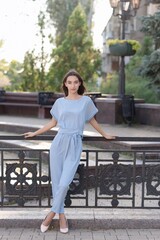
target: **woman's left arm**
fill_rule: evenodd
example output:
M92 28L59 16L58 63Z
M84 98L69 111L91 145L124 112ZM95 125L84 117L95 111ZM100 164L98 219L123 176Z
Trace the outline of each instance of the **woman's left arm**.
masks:
M89 122L101 135L107 139L115 139L115 136L112 136L106 133L101 127L95 119L94 116Z

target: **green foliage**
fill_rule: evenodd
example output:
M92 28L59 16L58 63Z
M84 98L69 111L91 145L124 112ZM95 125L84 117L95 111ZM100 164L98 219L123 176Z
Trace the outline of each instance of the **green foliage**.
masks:
M135 71L130 72L130 74L127 70L126 75L126 80L127 78L126 85L126 95L132 95L136 98L144 99L146 101L144 102L153 103L160 103L160 99L159 98L154 92L153 88L150 88L148 87L149 81L148 79L140 76L137 76L137 72ZM104 81L101 83L100 90L102 93L109 94L114 94L118 95L118 84L119 78L118 73L114 73L111 77L107 78L106 81Z
M145 61L142 67L142 62L146 59L152 59L150 55L152 51L152 41L150 37L145 37L143 42L142 44L142 48L131 58L129 62L126 66L125 68L126 76L126 86L125 90L127 95L132 95L136 98L144 99L146 101L144 102L153 103L160 103L160 98L158 94L158 89L155 95L155 90L154 83L150 84L151 79L155 79L157 78L152 77L150 80L149 76L144 75L140 74L139 68L141 65L141 72L142 71L147 72L146 71L152 74L149 70L148 66L149 66L147 62ZM112 76L108 76L105 82L104 80L101 85L101 89L102 93L106 93L117 94L118 92L118 88L119 74L115 72ZM154 70L156 69L157 73L160 72L159 68L160 64L159 59L155 64L153 63ZM155 54L154 59L158 58L157 54L156 56Z
M92 40L88 33L88 29L86 20L86 16L82 7L78 5L73 12L69 19L67 30L65 34L65 38L62 42L57 48L53 50L52 56L53 58L53 62L49 70L48 77L49 83L55 90L59 91L61 86L62 79L66 72L73 68L77 70L83 77L86 82L90 81L94 81L96 77L96 73L100 68L101 63L100 52L94 49L93 46Z
M155 44L155 49L156 49L160 48L160 12L156 12L154 15L146 16L141 17L142 26L140 30L142 32L143 32L148 35L153 37Z
M0 59L0 72L2 73L8 69L7 63L5 59ZM3 46L3 42L4 44L3 40L0 40L0 48L4 47Z
M160 50L154 51L153 53L153 47L152 39L154 40L156 49L160 48L160 12L156 12L153 16L145 16L141 18L142 22L142 26L141 31L149 35L145 37L142 46L132 58L125 68L126 76L126 94L130 94L135 96L137 98L143 98L146 102L153 103L160 103ZM111 91L115 91L115 78L112 79L113 83L111 85L109 80L106 84L107 86L107 93L112 90L108 88L114 89ZM118 78L118 73L117 76Z
M142 44L140 49L137 53L138 56L142 56L149 55L152 53L153 49L152 45L153 47L153 41L151 36L145 36L143 42L143 44Z
M140 49L137 52L130 60L128 64L127 64L125 68L126 76L126 94L132 95L136 98L140 98L144 99L147 103L160 103L160 50L154 51L153 53L153 47L152 39L154 39L156 47L160 46L160 13L156 13L152 16L146 16L142 17L142 27L141 31L149 35L145 37ZM114 75L112 79L107 79L107 81L102 83L101 88L106 93L117 93L118 85L118 72L115 78ZM110 44L114 44L113 39Z
M16 91L21 90L21 85L22 81L21 77L21 73L23 69L23 65L17 61L16 60L12 60L9 65L7 72L6 71L6 76L10 79L10 83L11 83L7 88L6 86L6 90L12 91Z
M45 31L46 21L46 17L44 13L40 11L39 15L38 16L38 21L39 31L40 29L39 33L41 40L41 49L40 53L37 58L37 63L38 61L40 66L39 69L39 73L38 86L37 84L38 89L37 90L39 89L44 91L46 87L45 70L48 59L48 54L45 53L44 47L45 37L46 39Z
M108 76L106 79L107 80L103 80L100 86L100 89L101 93L108 94L118 94L118 78L119 78L117 73L113 73L113 74Z
M160 103L160 100L156 94L154 94L154 92L153 88L150 88L148 87L149 81L148 79L140 76L134 75L130 75L130 81L127 81L126 88L126 94L131 95L132 95L136 98L144 99L146 103Z
M144 58L143 59L141 67L139 68L139 72L141 76L147 77L149 80L149 87L151 87L155 90L155 94L160 94L160 48L159 50L155 50L150 56L147 56Z
M35 55L34 51L30 52L26 52L23 63L21 64L15 61L12 61L9 66L9 71L8 69L7 75L11 80L11 84L7 89L7 90L14 91L28 91L32 92L37 91L41 91L41 87L40 78L41 73L38 67L37 66L37 59Z
M143 47L138 51L136 55L132 57L130 61L126 66L126 93L129 94L133 95L138 98L142 98L147 102L152 103L156 103L160 102L159 95L159 91L157 87L154 86L158 86L156 83L156 85L152 82L151 84L151 80L154 81L157 79L155 75L156 73L159 74L160 65L159 60L157 61L158 56L157 55L151 58L150 52L151 54L152 50L152 42L150 38L149 37L145 37L142 45ZM153 65L152 66L154 69L154 73L149 70L151 70L150 61L151 61ZM154 58L154 62L152 61ZM146 55L143 54L145 53Z
M65 32L66 32L69 19L73 11L79 3L81 3L85 12L88 17L90 17L90 11L93 0L48 0L46 1L47 7L47 11L49 12L50 18L53 24L56 29L56 45L58 46L64 40L65 36Z
M132 95L137 98L140 98L145 100L145 102L152 103L156 103L160 102L159 98L158 100L158 95L156 95L153 88L151 87L149 87L150 80L146 77L142 76L139 75L139 70L138 72L139 67L141 64L143 57L142 57L139 55L135 56L134 56L126 67L126 94L131 95Z
M6 73L8 70L8 64L5 59L0 59L0 88L7 88L5 87L10 85L10 80L6 74ZM3 46L3 40L0 40L0 48L4 47Z
M68 22L69 17L71 14L73 10L76 6L77 4L77 0L73 0L72 3L68 1L60 0L47 0L47 11L49 12L50 16L50 18L53 24L56 29L56 43L59 44L61 43L64 38L64 34L65 34Z
M5 59L1 59L0 62L0 73L1 71L4 75L5 73L8 69L8 64Z
M34 91L39 89L38 82L39 75L39 71L36 65L36 58L34 52L34 51L30 52L27 52L25 55L23 65L23 70L20 74L22 80L21 85L21 90L24 91Z
M111 40L107 40L107 43L110 47L110 45L121 44L126 43L126 42L130 44L131 46L132 44L132 49L136 51L140 49L141 45L137 40L132 40L130 39L126 40L128 39L123 40L117 39L109 39Z
M46 17L44 13L40 12L38 16L38 22L37 24L39 28L39 33L36 35L39 35L41 41L39 54L35 54L35 50L29 51L27 51L24 57L23 65L22 63L20 66L20 64L14 61L12 61L9 67L9 71L7 73L8 76L11 80L11 86L8 87L8 90L17 91L42 91L47 90L46 73L46 65L48 62L48 56L45 52L44 46L44 42L46 37L45 33Z

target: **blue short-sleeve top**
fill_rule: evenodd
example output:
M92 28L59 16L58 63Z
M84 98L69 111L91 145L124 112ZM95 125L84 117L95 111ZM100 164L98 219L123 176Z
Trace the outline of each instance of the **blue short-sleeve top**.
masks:
M83 96L79 99L75 100L66 99L65 97L59 98L56 100L50 112L57 122L59 128L69 130L76 131L78 130L82 135L84 127L84 126L86 122L91 120L98 111L98 110L89 96Z

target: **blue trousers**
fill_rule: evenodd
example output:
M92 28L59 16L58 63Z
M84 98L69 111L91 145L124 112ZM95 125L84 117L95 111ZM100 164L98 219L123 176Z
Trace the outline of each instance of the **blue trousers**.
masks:
M64 202L68 189L69 185L72 181L73 179L79 164L82 150L82 139L81 135L77 132L72 132L64 131L60 130L54 139L51 145L50 152L50 162L51 176L52 186L53 202L52 206L51 211L57 213L64 213Z

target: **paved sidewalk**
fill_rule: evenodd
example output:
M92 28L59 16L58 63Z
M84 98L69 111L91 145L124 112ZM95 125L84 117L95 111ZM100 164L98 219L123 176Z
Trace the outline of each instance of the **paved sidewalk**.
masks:
M59 232L52 229L46 232L47 233L42 233L36 228L0 228L0 239L3 240L65 240L117 240L159 240L160 238L160 230L154 229L133 229L114 229L104 230L106 231L100 230L94 231L81 229L75 230L70 230L69 233L65 234L65 235Z
M133 137L160 137L160 127L151 126L145 125L140 125L134 124L130 127L126 124L119 124L115 125L105 124L100 124L103 129L110 134L123 137L128 137L126 136ZM28 126L33 127L40 127L47 123L50 119L42 119L25 117L21 117L11 116L1 115L0 118L0 125L3 124L11 124L13 128L16 125ZM98 137L99 133L96 132L96 131L90 124L86 124L85 126L84 133L86 135L94 136L97 135Z
M4 134L9 134L6 132L13 133L17 133L21 134L28 131L34 131L39 128L43 126L44 126L44 124L48 123L50 119L42 119L26 117L21 117L11 116L1 115L0 118L0 134L2 135L5 130ZM130 127L126 124L118 124L114 125L106 124L100 124L103 129L108 133L115 136L124 137L160 137L160 127L151 126L145 125L140 125L134 124ZM142 148L153 149L153 147L157 149L160 149L160 142L145 142L129 141L131 142L126 141L120 142L112 143L112 148L114 144L115 148L124 149L140 149ZM100 135L90 124L86 124L84 130L84 136L100 136ZM106 143L104 142L97 142L96 145L97 147L102 148L106 147ZM56 130L57 132L58 128L56 127L51 130ZM45 134L53 134L55 133L49 132ZM93 143L92 142L93 146L95 145L94 141ZM26 145L26 140L25 142L25 147ZM23 142L20 143L23 145Z
M11 239L20 240L48 240L52 239L59 240L65 239L72 240L160 240L160 217L159 210L154 209L150 210L142 209L144 210L134 209L73 209L66 209L66 214L69 224L69 233L65 235L59 232L59 224L57 216L53 220L52 224L49 230L45 233L40 233L40 225L46 214L48 213L49 209L42 209L38 208L34 209L17 209L13 208L9 209L4 208L1 210L0 221L0 240L13 240Z

